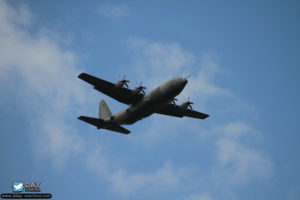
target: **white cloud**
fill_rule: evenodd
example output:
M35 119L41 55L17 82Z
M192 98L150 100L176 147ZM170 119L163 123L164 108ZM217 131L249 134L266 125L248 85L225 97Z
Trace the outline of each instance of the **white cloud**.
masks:
M165 163L162 167L155 171L150 173L139 173L129 174L123 170L119 170L115 172L112 176L112 182L117 191L121 192L125 194L132 193L142 189L143 190L157 191L164 192L171 189L174 189L180 186L183 186L184 181L191 178L191 175L192 169L185 168L181 169L175 168L169 163Z
M212 198L206 194L192 194L187 197L183 199L185 200L212 200Z
M217 158L216 168L214 172L214 175L218 182L226 183L239 184L243 184L248 182L256 178L268 178L271 172L272 168L272 163L269 158L257 149L251 148L246 145L242 142L240 140L244 134L250 134L253 138L255 130L248 125L242 122L233 122L223 126L219 126L213 131L221 136L216 140L217 154Z
M24 104L29 108L28 113L32 131L37 142L40 153L51 154L54 161L55 166L62 165L70 153L76 151L80 142L74 132L73 128L65 123L67 119L73 117L68 115L73 107L87 100L85 96L90 96L79 83L76 77L80 71L76 66L76 57L73 53L61 49L58 44L46 35L38 33L35 35L30 35L23 24L30 26L32 23L32 15L25 6L14 8L8 5L5 1L1 1L0 6L0 76L3 83L10 85L15 85L16 93L21 96ZM19 18L23 18L20 22Z
M128 16L130 12L130 10L128 6L126 5L100 5L98 9L98 13L102 16L108 18L117 19Z
M190 66L193 62L194 59L193 54L187 51L183 50L179 44L175 43L166 44L159 42L155 42L151 43L143 39L135 38L131 38L129 41L129 45L134 54L134 65L131 69L132 73L133 73L143 80L149 80L145 83L154 88L169 78L173 78L174 76L178 76L186 74L185 68Z
M232 94L232 93L226 89L219 86L216 86L213 80L213 79L220 71L218 64L214 61L212 56L208 54L204 54L201 58L200 64L196 64L199 65L198 71L189 78L189 82L186 88L183 92L183 95L195 97L198 100L204 102L210 98L215 97L230 96L231 98Z
M99 177L103 177L107 179L110 179L111 177L111 171L109 170L111 166L109 166L108 160L105 153L103 149L100 145L96 144L91 145L90 143L90 148L86 149L86 164L88 168L96 173Z
M131 69L132 73L136 75L140 79L145 81L146 86L154 88L166 81L168 79L177 76L181 76L183 77L192 74L192 76L188 79L189 82L182 94L185 97L191 96L192 98L197 100L210 98L211 96L222 95L230 95L230 92L223 88L216 86L211 79L220 71L217 63L213 61L212 56L207 54L199 57L202 59L196 59L197 56L190 52L185 50L177 43L169 43L155 42L151 43L146 40L138 38L132 38L129 40L129 44L134 54L134 65ZM193 70L197 65L197 71Z
M102 148L98 145L92 144L94 145L89 145L91 149L85 149L86 159L87 163L87 167L94 172L101 178L105 178L111 185L114 190L121 195L127 196L143 191L145 194L145 191L152 192L154 191L159 192L165 192L179 187L183 187L185 183L189 182L195 170L190 167L179 168L175 166L170 162L166 162L160 167L155 170L148 172L141 173L137 172L129 173L126 169L114 166L112 160L108 158L106 154Z
M4 27L1 27L1 32L4 33L4 32L9 33L11 27L10 26L10 22L14 23L20 26L30 26L33 19L33 17L29 11L28 7L24 4L19 5L17 8L12 8L5 3L7 2L1 2L0 5L1 12L0 13L0 23L4 25Z

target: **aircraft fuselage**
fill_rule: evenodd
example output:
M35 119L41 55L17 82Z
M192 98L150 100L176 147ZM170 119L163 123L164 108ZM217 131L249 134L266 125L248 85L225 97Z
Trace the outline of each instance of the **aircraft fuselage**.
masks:
M182 77L177 77L169 80L155 89L150 92L146 94L137 102L128 106L127 108L113 115L104 121L114 122L120 125L125 124L132 124L139 120L140 120L151 115L160 108L160 106L171 101L176 96L182 91L187 83L187 79L181 78Z

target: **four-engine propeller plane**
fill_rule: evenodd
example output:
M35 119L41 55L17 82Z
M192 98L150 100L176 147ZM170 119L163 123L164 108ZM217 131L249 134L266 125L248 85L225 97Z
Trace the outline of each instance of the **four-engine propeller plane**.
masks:
M184 116L201 119L206 119L209 115L193 110L191 106L194 102L187 101L179 106L175 104L176 99L175 98L184 88L188 81L187 78L177 77L169 80L152 91L146 94L144 91L145 87L141 85L132 90L128 88L127 84L129 81L125 79L119 81L115 84L90 75L85 73L82 73L77 77L83 80L94 86L95 89L109 96L122 103L129 105L127 108L113 115L104 100L100 100L99 111L99 118L95 118L84 116L77 117L81 120L97 127L97 129L105 129L121 133L128 134L131 132L120 125L134 124L135 122L151 115L155 113L178 117L182 118Z

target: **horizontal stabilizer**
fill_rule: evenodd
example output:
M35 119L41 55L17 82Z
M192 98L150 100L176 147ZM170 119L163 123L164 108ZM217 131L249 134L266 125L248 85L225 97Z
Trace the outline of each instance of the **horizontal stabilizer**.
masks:
M129 134L130 132L130 131L121 126L117 124L113 124L109 125L105 127L102 128L105 129L121 133L125 134Z
M106 122L102 119L95 118L84 116L79 116L78 119L95 126L99 129L101 128L104 129L108 130L125 134L129 134L130 132L130 131L119 125L115 123Z
M82 116L78 117L78 119L90 124L96 126L97 128L101 128L104 124L104 120L102 119L94 118L85 116Z

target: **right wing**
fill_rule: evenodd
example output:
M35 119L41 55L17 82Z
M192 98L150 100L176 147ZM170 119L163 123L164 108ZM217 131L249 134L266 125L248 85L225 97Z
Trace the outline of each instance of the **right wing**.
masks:
M101 129L100 128L117 132L125 134L129 134L130 132L130 131L115 123L112 123L106 122L102 119L89 117L85 116L79 116L78 119L95 126L99 129Z
M195 118L202 119L204 119L210 116L208 115L194 110L188 109L183 108L177 105L171 104L170 103L162 106L156 113L161 114L177 117L179 117L181 118L185 116Z
M94 86L95 89L115 99L120 102L128 105L136 102L140 99L142 98L143 94L136 93L132 90L127 88L121 87L116 87L116 85L115 84L101 79L85 73L82 73L77 77L89 83Z

